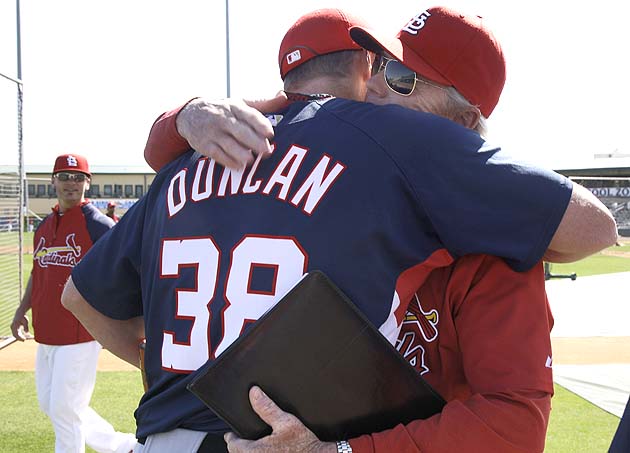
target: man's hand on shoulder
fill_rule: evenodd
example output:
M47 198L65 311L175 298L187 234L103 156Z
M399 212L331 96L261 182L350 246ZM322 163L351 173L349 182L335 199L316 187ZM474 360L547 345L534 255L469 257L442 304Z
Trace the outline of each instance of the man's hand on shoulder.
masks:
M218 163L231 168L241 168L252 163L259 154L265 157L271 153L270 140L274 137L273 129L269 121L255 107L259 107L263 109L272 109L276 106L281 106L286 97L279 95L272 99L263 101L249 101L254 107L250 106L246 101L229 99L219 100L211 100L203 98L196 98L189 102L179 113L176 120L177 130L182 137L187 140L191 147L200 153L213 159Z

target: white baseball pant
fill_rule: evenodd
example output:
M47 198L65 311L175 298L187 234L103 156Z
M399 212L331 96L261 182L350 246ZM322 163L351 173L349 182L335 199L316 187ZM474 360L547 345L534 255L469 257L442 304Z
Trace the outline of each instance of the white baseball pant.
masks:
M133 449L136 442L135 436L131 434L116 432L111 424L98 415L89 405L95 384L97 362L101 346L96 340L78 344L58 346L39 344L36 357L35 376L38 399L41 409L51 420L55 434L55 453L85 453L85 443L99 453L128 453Z

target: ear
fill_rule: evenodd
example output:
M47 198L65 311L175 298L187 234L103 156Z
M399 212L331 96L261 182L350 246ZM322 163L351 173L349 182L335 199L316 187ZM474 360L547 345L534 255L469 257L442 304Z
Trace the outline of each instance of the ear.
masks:
M472 108L465 110L456 115L455 122L456 122L466 127L471 129L475 129L479 123L480 119L480 115L481 115L479 110L475 108Z

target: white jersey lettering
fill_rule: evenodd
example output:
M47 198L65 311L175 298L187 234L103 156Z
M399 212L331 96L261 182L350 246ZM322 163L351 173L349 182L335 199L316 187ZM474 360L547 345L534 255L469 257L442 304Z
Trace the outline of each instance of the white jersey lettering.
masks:
M335 161L328 155L324 154L312 168L302 172L300 178L298 175L308 153L308 149L295 144L290 147L266 180L256 176L263 157L258 156L251 168L234 169L222 168L220 175L215 161L206 157L199 158L195 165L194 176L188 179L188 169L184 168L174 175L169 182L166 197L169 218L173 217L185 208L189 198L196 203L215 198L222 198L228 196L240 196L259 193L265 195L270 195L272 191L277 190L276 200L287 202L307 215L312 215L320 203L324 199L347 168L342 162ZM272 143L272 152L276 150L276 145Z
M238 169L232 169L224 167L221 179L219 185L217 196L221 197L225 196L228 183L230 183L230 195L235 195L238 193L242 180L244 172L244 168Z
M175 215L183 208L186 203L185 184L187 169L182 169L171 180L168 188L167 197L167 202L169 217L173 217ZM175 198L175 192L177 186L177 191L178 199Z
M337 162L330 171L326 174L327 167L330 160L329 156L324 155L308 177L306 179L291 200L291 204L297 207L306 195L306 200L304 210L307 214L311 214L328 190L345 169L345 166Z
M252 180L257 169L262 159L263 154L259 154L247 175L245 182L242 189L243 194L248 194L257 192L262 184L262 180L258 179L252 184ZM275 143L271 145L271 153L275 152Z
M264 194L268 195L276 184L280 185L281 189L277 197L280 200L285 201L291 185L308 150L293 144L273 173L263 191Z
M193 201L200 201L209 198L212 194L212 184L215 165L215 161L205 158L198 161L191 192L191 197ZM206 175L203 192L201 190L201 184L203 172L205 167L208 167L206 171Z

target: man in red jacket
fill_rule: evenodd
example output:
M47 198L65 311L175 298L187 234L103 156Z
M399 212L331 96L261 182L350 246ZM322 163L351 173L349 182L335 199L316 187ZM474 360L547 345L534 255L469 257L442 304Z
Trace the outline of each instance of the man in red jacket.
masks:
M11 325L12 333L18 340L25 341L24 331L29 331L29 322L25 312L32 310L35 339L39 344L36 357L35 374L38 399L41 408L51 420L55 433L55 452L84 452L86 443L97 452L129 452L136 443L135 435L118 432L89 406L95 383L98 355L101 347L70 312L62 307L60 300L63 287L73 268L85 255L92 245L97 240L113 226L114 222L86 200L84 195L89 186L91 175L86 157L74 154L65 154L56 158L51 181L57 191L58 203L35 231L34 240L33 267L24 296L16 312Z

